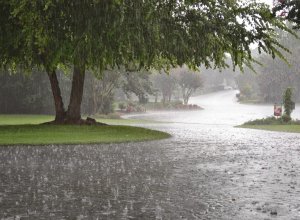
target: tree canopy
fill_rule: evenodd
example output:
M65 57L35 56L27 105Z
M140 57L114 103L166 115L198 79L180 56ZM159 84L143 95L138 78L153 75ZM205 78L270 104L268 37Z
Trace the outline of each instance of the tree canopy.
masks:
M108 67L114 68L123 65L128 69L151 68L149 67L164 68L185 64L193 68L203 65L207 67L226 67L226 53L232 57L233 66L243 67L244 63L248 65L252 60L250 45L256 43L260 49L273 56L280 54L278 50L281 46L276 39L274 29L278 28L288 30L280 20L274 18L267 5L256 3L252 1L246 3L242 0L200 0L196 1L152 0L141 1L129 0L86 0L82 1L52 0L33 1L29 0L14 0L8 1L0 0L0 30L1 34L0 45L0 66L8 68L23 68L29 70L36 66L44 68L48 72L56 107L57 119L75 122L81 120L80 107L83 92L84 76L86 69L96 69L100 73ZM69 106L67 112L64 109L55 72L59 67L68 67L73 68L73 80Z

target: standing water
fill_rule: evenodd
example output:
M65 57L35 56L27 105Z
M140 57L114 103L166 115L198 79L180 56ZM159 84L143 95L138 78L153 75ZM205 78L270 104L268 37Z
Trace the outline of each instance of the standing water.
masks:
M169 132L174 136L167 140L139 143L63 146L52 145L40 147L25 146L0 148L0 219L214 219L300 219L300 179L298 171L300 167L300 135L296 134L244 129L233 127L248 120L272 115L273 105L241 105L235 101L235 91L226 91L192 98L190 102L201 105L206 110L185 112L157 112L131 117L136 117L166 121L166 123L148 124L144 126ZM294 116L300 118L299 110L296 109Z

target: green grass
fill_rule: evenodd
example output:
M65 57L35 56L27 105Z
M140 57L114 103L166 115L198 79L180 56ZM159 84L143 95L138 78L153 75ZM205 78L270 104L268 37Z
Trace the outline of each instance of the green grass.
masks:
M95 118L97 121L112 125L126 125L143 124L160 123L162 122L160 122L151 120L137 119L107 119L99 118L95 117Z
M237 127L243 128L256 129L272 131L282 132L299 133L300 133L300 125L242 125Z
M40 124L45 122L54 120L54 116L46 115L0 115L0 125L13 125L32 124Z
M106 143L133 142L155 140L162 139L170 137L170 135L166 133L158 131L137 127L118 125L101 126L55 125L40 125L41 123L53 120L53 116L37 115L0 115L0 145L35 145L58 144L83 144ZM140 120L111 119L100 120L101 122L108 123L108 124L113 123L117 124L120 123L129 124L140 123Z
M34 124L40 124L45 122L54 120L54 116L48 115L0 115L0 125L13 125ZM123 118L117 119L107 119L96 117L94 118L99 122L101 122L112 125L123 125L140 124L159 123L159 122L149 120L131 119L121 119Z

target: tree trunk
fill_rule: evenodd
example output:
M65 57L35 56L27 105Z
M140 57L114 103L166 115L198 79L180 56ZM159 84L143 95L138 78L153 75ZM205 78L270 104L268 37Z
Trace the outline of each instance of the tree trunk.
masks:
M184 88L182 88L183 104L186 105L187 105L188 101L188 97L186 91L186 89Z
M163 92L162 97L162 103L165 104L166 98L166 96Z
M65 116L65 111L63 101L61 95L61 91L59 85L59 84L55 70L51 71L47 71L47 74L49 78L51 86L53 96L54 100L56 116L55 114L55 122L60 123L64 122Z
M172 94L171 92L168 96L168 101L170 104L171 100Z
M71 91L70 100L67 113L66 118L67 123L72 124L80 124L82 120L81 119L81 104L83 95L83 91L85 75L85 66L84 62L75 62L74 66L72 83L72 87Z
M184 97L184 105L187 105L188 103L188 98L186 97Z

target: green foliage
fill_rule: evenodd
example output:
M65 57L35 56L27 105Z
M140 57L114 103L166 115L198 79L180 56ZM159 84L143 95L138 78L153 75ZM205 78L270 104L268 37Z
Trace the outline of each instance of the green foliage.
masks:
M274 18L267 5L249 1L240 0L226 1L222 0L206 1L166 1L148 0L144 1L128 0L94 1L96 0L75 1L61 0L43 0L39 1L25 0L12 0L8 1L0 1L0 66L10 70L23 69L30 73L33 67L44 68L48 74L60 68L67 69L74 66L77 71L74 79L79 78L77 74L83 74L85 70L98 70L92 72L99 76L105 69L123 66L128 70L149 69L153 67L160 69L164 68L168 70L172 66L181 66L185 64L190 68L195 69L202 65L208 68L224 68L229 66L225 63L226 55L230 55L233 69L237 66L242 70L244 65L250 66L253 61L250 46L254 43L258 45L258 50L274 56L283 57L279 49L286 50L276 39L275 28L291 32L280 20ZM66 115L73 119L79 118L83 84L84 80L79 80L80 82L73 84L69 107ZM138 97L144 103L147 99L145 94L139 93Z
M285 115L285 119L289 121L291 118L291 114L292 112L295 108L295 104L292 100L292 88L287 88L285 91L284 95L283 96L283 100L284 110L286 117Z
M70 65L79 57L88 67L103 69L123 65L149 68L153 66L159 68L172 65L187 65L194 68L203 64L207 67L226 67L225 58L225 53L231 54L233 65L243 68L243 64L248 64L252 59L250 45L257 42L260 49L272 55L280 55L277 49L281 47L276 40L274 29L276 27L287 30L283 23L273 17L267 5L252 2L248 3L241 1L156 1L152 0L142 1L129 0L115 1L75 1L69 2L64 0L60 1L50 0L46 1L16 0L1 1L1 33L4 33L0 42L0 47L2 54L0 58L1 64L11 64L16 63L25 67L31 67L35 65L42 65L47 69L56 68L59 64Z
M249 121L243 124L246 125L267 125L282 124L283 122L280 118L276 118L273 116L271 117L269 117L261 119L257 119Z
M163 103L168 102L170 102L174 92L177 87L177 83L175 78L172 74L168 74L165 72L162 71L158 73L154 73L152 76L153 85L154 89L154 92L156 96L156 102L157 100L158 94L161 93L162 97L162 101Z
M31 75L26 76L19 72L12 75L0 72L0 80L1 84L0 91L0 114L19 114L23 113L30 114L54 114L53 100L51 96L51 89L49 81L46 74L38 70L33 70ZM82 104L82 110L83 114L94 114L94 104L93 93L94 83L98 84L100 82L89 74L87 74L84 92L84 98ZM70 94L71 86L71 81L70 76L65 76L62 72L57 74L59 82L62 86L61 87L63 98L67 103L68 100L68 94ZM108 93L102 93L101 96L106 96ZM113 102L112 98L109 102Z
M278 118L274 117L274 116L261 119L258 119L254 120L244 123L244 125L278 125L287 124L300 125L300 121L298 120L292 120L291 115L292 112L295 108L295 104L292 100L292 88L287 88L285 91L283 98L284 112L283 116Z
M184 104L187 105L188 103L188 101L192 94L198 89L202 87L203 87L203 80L199 72L194 72L190 71L187 67L181 67L183 68L179 68L172 70L172 72L175 76L177 82L181 90Z
M87 92L89 96L91 96L93 101L91 105L93 106L93 110L91 114L101 113L99 114L107 114L113 112L114 108L113 107L114 95L115 89L121 86L121 81L120 79L123 73L119 70L117 69L113 69L111 70L107 70L102 73L98 78L94 78L90 73L87 78L89 85L89 92ZM99 70L98 72L93 74L99 74ZM89 98L88 96L87 99Z
M257 55L256 59L260 60L262 65L256 65L255 67L257 74L253 74L253 72L248 69L245 69L245 72L238 75L237 80L238 87L241 89L248 84L251 85L254 97L251 97L251 99L257 97L261 102L276 103L282 103L282 95L287 87L292 87L295 99L294 101L300 101L300 84L299 65L300 47L299 40L292 35L285 32L286 31L277 30L278 38L279 42L286 46L286 47L290 48L291 54L285 53L285 55L289 62L289 65L281 60L277 59L273 59L269 56L265 55ZM299 30L295 32L299 35Z
M119 103L118 106L120 110L124 110L126 107L125 103Z
M123 83L122 88L124 92L129 98L132 93L134 94L138 97L139 101L140 104L144 104L148 102L148 95L152 95L153 94L153 90L152 83L150 79L150 72L143 70L142 70L138 72L124 72L123 75Z
M281 120L285 123L287 123L291 121L292 120L291 116L286 114L285 112L281 117Z
M287 124L296 125L300 125L300 121L298 120L288 120L288 117L285 115L281 116L283 117L277 118L273 116L261 119L252 120L245 123L242 125L283 125Z

